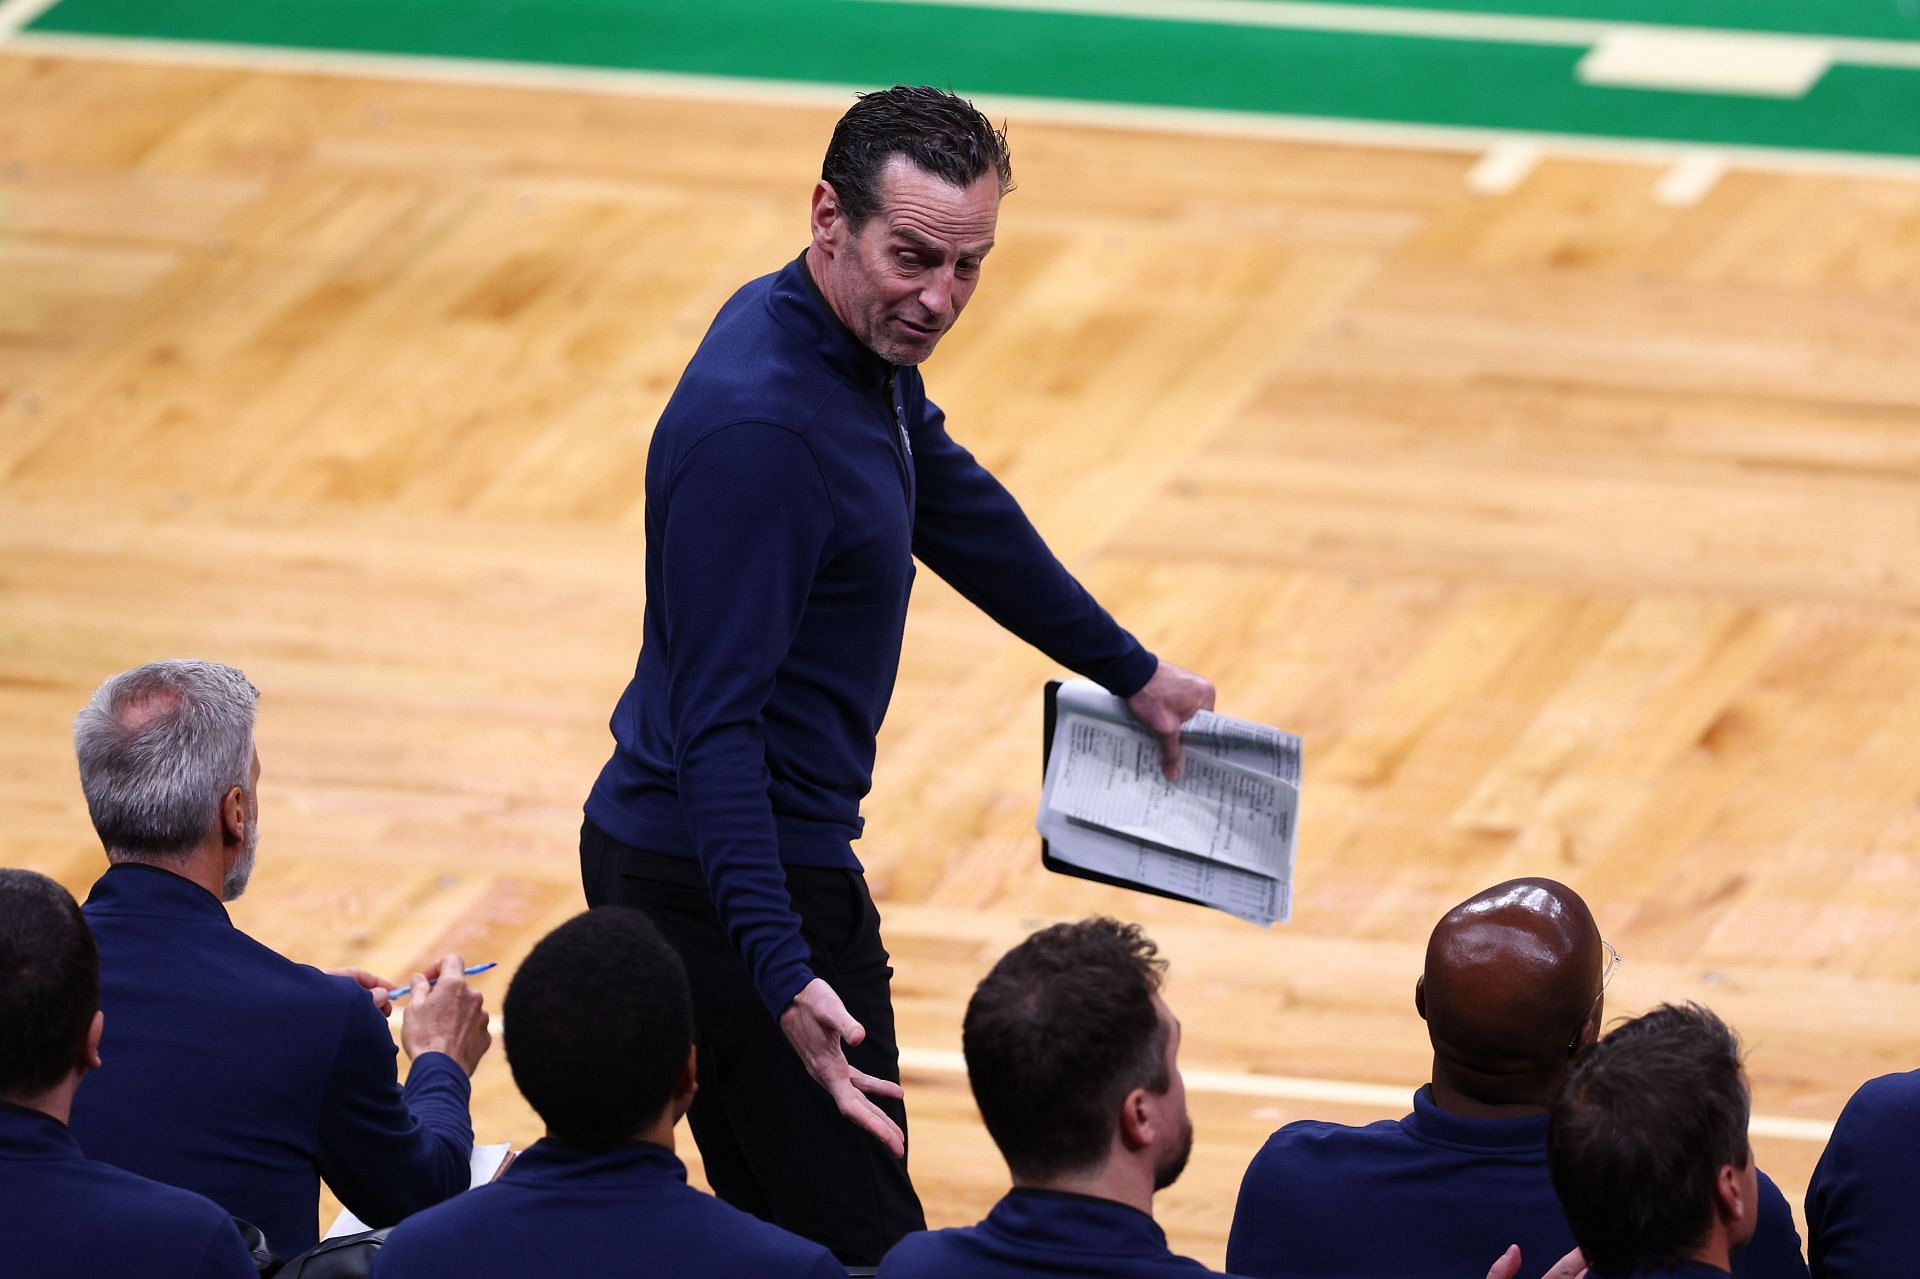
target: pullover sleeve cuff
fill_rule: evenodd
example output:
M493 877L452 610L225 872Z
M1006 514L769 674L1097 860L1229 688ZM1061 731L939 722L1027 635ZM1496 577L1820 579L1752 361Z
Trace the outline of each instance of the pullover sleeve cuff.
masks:
M448 1053L435 1050L421 1053L412 1060L402 1092L412 1104L427 1096L458 1103L463 1109L471 1098L471 1079Z
M760 994L770 1014L776 1021L799 993L817 976L804 965L798 965L768 976L760 986Z
M1130 651L1122 657L1104 665L1099 669L1082 672L1117 696L1128 699L1144 688L1157 670L1159 658L1129 635Z

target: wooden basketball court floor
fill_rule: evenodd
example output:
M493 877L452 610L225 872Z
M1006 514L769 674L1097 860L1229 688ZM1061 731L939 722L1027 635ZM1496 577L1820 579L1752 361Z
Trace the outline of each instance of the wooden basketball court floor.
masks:
M1761 1161L1797 1201L1837 1108L1863 1078L1920 1063L1920 182L1734 171L1691 208L1659 204L1651 165L1551 157L1506 194L1474 194L1469 154L1039 124L1013 119L1017 180L979 296L926 372L958 435L1007 481L1068 563L1152 648L1217 680L1223 709L1303 733L1307 764L1294 922L1272 930L1043 873L1035 836L1041 683L1056 671L922 573L862 844L895 959L917 1177L935 1225L973 1221L1005 1186L956 1064L960 1010L990 961L1039 923L1101 911L1142 920L1169 956L1199 1139L1191 1170L1160 1202L1174 1246L1218 1263L1241 1169L1272 1127L1305 1115L1357 1121L1403 1113L1428 1056L1411 997L1428 928L1451 903L1506 876L1542 873L1579 887L1625 958L1608 1012L1698 998L1730 1018L1750 1045ZM261 690L264 844L237 923L294 958L398 973L450 949L503 965L482 983L493 1005L534 939L582 907L574 853L580 803L608 748L605 718L630 672L641 620L641 475L650 426L713 310L736 285L797 253L832 109L6 55L0 67L0 863L40 868L81 893L102 868L70 762L70 717L106 674L157 656L208 656L244 666ZM496 1050L475 1080L478 1135L525 1145L539 1133Z

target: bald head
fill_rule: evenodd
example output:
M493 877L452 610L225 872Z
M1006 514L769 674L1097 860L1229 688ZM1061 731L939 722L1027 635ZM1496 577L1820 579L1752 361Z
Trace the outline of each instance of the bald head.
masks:
M1586 904L1571 888L1549 879L1510 880L1481 892L1447 912L1432 932L1417 998L1435 1050L1435 1085L1449 1085L1465 1098L1488 1105L1548 1105L1563 1076L1573 1050L1597 1032L1603 948L1597 926Z

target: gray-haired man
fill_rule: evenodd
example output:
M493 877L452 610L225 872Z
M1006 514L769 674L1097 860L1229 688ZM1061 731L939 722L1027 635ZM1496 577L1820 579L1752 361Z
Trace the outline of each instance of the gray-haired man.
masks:
M397 1081L396 1052L383 1015L389 984L362 972L328 973L288 960L234 928L223 906L245 889L257 845L260 763L252 741L257 692L240 671L214 663L168 660L109 678L75 719L75 744L83 790L111 866L92 889L83 911L99 945L105 1032L99 1051L114 1069L88 1078L75 1097L71 1128L90 1155L154 1179L196 1191L259 1227L282 1257L303 1251L317 1240L318 1184L323 1177L345 1205L374 1226L390 1224L467 1187L471 1144L468 1077L490 1043L480 996L461 979L461 959L451 955L414 981L402 1040L414 1062L404 1092Z

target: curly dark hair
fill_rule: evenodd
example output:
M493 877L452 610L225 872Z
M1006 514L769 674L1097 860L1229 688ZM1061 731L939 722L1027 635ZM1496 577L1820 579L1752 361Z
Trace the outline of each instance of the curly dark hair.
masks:
M608 1147L629 1140L659 1117L669 1102L692 1042L691 1000L681 959L650 920L637 909L604 905L571 918L539 941L517 970L504 999L504 1046L515 1084L555 1138L585 1148Z

